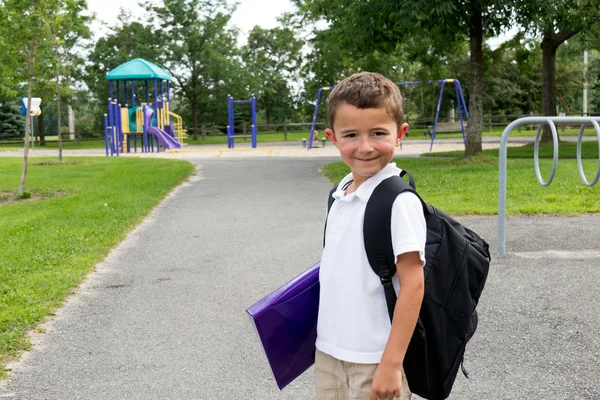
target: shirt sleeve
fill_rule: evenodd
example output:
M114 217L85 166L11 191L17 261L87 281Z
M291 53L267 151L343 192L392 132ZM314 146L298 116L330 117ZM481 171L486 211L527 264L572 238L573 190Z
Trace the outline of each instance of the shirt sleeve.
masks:
M424 266L425 260L426 224L424 216L422 203L414 193L408 192L404 192L397 197L393 204L391 218L392 243L395 257L404 253L418 251Z

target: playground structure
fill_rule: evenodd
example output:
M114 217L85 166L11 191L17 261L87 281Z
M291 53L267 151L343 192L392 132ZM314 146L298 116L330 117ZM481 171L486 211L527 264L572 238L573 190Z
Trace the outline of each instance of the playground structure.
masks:
M469 117L460 82L456 79L443 79L441 80L417 81L395 82L399 86L404 86L441 83L440 91L437 104L437 108L433 125L431 132L431 138L430 151L432 151L433 144L435 140L436 133L438 132L438 126L440 132L462 132L463 141L466 146L465 123L463 119L463 112L466 120ZM443 123L439 123L439 115L444 91L446 83L454 83L456 94L458 115L460 123L460 127L453 128L450 124ZM310 132L315 132L319 107L323 91L331 91L335 86L321 87L318 92L312 124ZM310 150L312 147L313 140L308 141L307 149Z
M250 137L252 138L252 148L257 148L257 132L256 109L256 99L254 95L248 100L234 100L232 96L228 94L227 98L228 104L228 113L227 136L227 143L229 149L234 149L234 143L236 137L241 138ZM251 136L238 135L236 136L234 130L235 125L234 118L234 105L237 103L250 103L251 105L252 113Z
M106 156L118 155L122 153L137 152L138 142L143 152L153 152L156 144L156 151L160 153L160 145L165 149L182 149L185 136L182 123L182 117L170 111L170 86L171 76L165 71L156 65L143 59L135 59L119 66L105 76L110 85L110 96L108 100L108 113L104 115L105 139ZM135 81L144 81L144 87L145 101L137 101ZM152 103L149 94L149 82L153 82ZM130 81L130 92L127 85Z

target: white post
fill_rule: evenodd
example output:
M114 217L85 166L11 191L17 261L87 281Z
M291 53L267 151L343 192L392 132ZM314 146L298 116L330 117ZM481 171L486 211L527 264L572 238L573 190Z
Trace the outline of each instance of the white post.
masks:
M74 115L73 110L71 105L69 105L68 110L68 114L69 132L69 136L70 140L74 140L75 138L75 132Z
M583 100L583 116L587 116L588 108L588 100L587 96L588 86L588 54L587 50L588 49L584 50L584 79Z

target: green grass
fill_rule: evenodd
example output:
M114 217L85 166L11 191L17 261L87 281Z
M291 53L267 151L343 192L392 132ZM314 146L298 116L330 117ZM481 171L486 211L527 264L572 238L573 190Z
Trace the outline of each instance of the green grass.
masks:
M203 142L200 137L197 141L193 140L191 136L186 139L185 142L192 145L221 144L227 144L227 138L224 134L218 136L206 136ZM283 133L276 133L272 134L257 134L257 140L259 143L280 142L284 142L285 138ZM289 132L287 135L287 141L301 141L309 138L309 131L304 132ZM407 138L407 140L423 139L423 131L421 130ZM247 138L243 139L241 138L235 140L235 144L244 143L251 143L251 138ZM326 138L324 131L320 130L318 136L319 143L322 138ZM460 133L455 137L460 137Z
M115 158L69 158L63 165L37 158L30 160L26 190L32 194L32 199L15 201L14 191L19 183L22 160L18 158L0 158L0 280L0 376L5 375L4 364L30 346L27 331L44 320L46 316L62 304L63 300L129 231L134 228L169 191L193 172L193 165L183 161L159 159Z
M501 137L506 126L493 126L491 133L484 123L482 136L489 137ZM512 137L536 137L537 127L536 125L536 129L530 130L526 130L523 126L520 133L516 128L511 134ZM430 136L424 136L424 129L411 129L410 136L406 138L407 140L416 139L430 139ZM559 136L577 136L579 133L579 129L565 129L563 132L558 125L558 131ZM463 134L459 132L457 133L436 133L436 138L461 138ZM590 136L594 134L592 128L587 129L585 135Z
M104 140L91 140L81 141L78 145L77 141L63 140L63 150L84 149L90 149L105 148ZM190 145L226 145L227 139L226 135L210 136L206 136L204 140L199 137L197 141L194 141L191 135L183 141ZM281 142L285 141L283 132L275 134L258 134L257 139L258 143ZM0 142L0 151L5 150L23 149L23 143L4 143ZM300 141L304 138L308 138L308 132L294 132L287 135L289 141ZM45 150L58 149L58 141L47 140L45 146L35 145L35 149L43 149ZM251 138L243 139L236 139L236 144L245 143L251 143ZM318 137L324 137L323 133ZM140 144L138 140L138 146Z
M81 141L78 143L75 141L65 140L67 141L63 141L63 150L86 149L105 148L105 144L104 140L91 140ZM34 145L34 150L38 150L40 149L47 150L58 149L58 141L53 141L47 140L44 146L37 144ZM8 150L23 149L23 143L4 143L0 142L0 151L4 150Z
M491 133L484 123L483 130L483 136L497 137L502 136L504 130L506 126L493 127ZM523 127L520 132L516 129L512 131L511 136L516 137L535 137L537 132L537 126L532 130L528 130ZM579 129L569 129L561 130L559 126L557 126L557 132L559 136L577 136L579 133ZM462 137L461 133L456 134L440 134L440 137L447 137L451 135L456 135L456 137ZM586 131L586 135L592 135L593 129L589 127Z
M191 135L185 142L189 144L227 144L225 135L207 136L203 142L200 138L196 141L193 141ZM281 142L285 141L283 132L274 134L258 134L257 139L258 142ZM411 129L410 136L406 137L405 140L429 140L430 136L424 136L424 129L416 129ZM291 132L287 134L288 141L300 141L309 137L308 131L304 132ZM459 133L446 133L436 135L436 138L461 138L463 134ZM498 137L502 135L502 128L494 128L493 132L484 131L482 136L493 136ZM513 136L526 136L531 137L535 136L536 131L526 131L524 130L520 133L514 131ZM579 130L566 130L563 132L558 131L561 135L568 136L576 136ZM244 139L237 139L236 143L252 142L250 138ZM319 129L319 140L325 136L324 131Z
M495 215L498 210L498 158L483 156L469 159L453 158L404 158L395 160L398 166L412 173L415 179L418 191L425 201L453 215ZM576 160L560 160L553 183L548 187L543 187L537 182L532 159L509 159L507 166L507 211L508 215L531 214L552 214L573 215L600 212L600 184L590 188L584 185L579 179ZM337 162L324 167L325 174L334 183L338 183L349 172L349 168L342 162ZM598 160L585 160L583 164L589 181L593 178L598 164ZM540 166L543 178L547 179L551 166L551 160L541 160Z
M534 144L530 143L522 146L507 147L507 158L526 158L533 159L534 153ZM577 142L567 142L561 141L559 144L559 159L576 159L576 154ZM599 154L598 149L598 144L596 141L586 142L582 142L582 158L587 159L598 159ZM461 151L439 152L424 154L425 157L462 157L465 151ZM540 144L539 157L552 159L554 149L552 144ZM493 157L498 157L499 153L499 149L488 149L483 151L481 155Z
M185 140L186 143L194 145L204 145L225 144L227 143L227 139L226 135L210 136L205 137L204 141L199 137L197 141L194 141L191 135ZM257 140L259 143L278 142L285 142L284 133L264 134L258 133L257 136ZM306 132L289 132L287 135L287 141L300 141L309 137L308 131ZM252 138L239 138L235 140L235 144L244 143L251 143ZM318 137L324 137L323 132ZM251 134L249 131L247 135Z

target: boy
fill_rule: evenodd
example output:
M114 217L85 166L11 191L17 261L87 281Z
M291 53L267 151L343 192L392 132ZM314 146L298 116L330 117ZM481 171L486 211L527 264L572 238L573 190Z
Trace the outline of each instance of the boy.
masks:
M337 85L329 97L328 116L330 128L324 132L338 149L343 160L351 169L351 173L342 180L333 196L335 200L328 215L325 243L320 270L320 301L317 331L315 373L317 400L345 400L410 399L411 395L402 367L403 359L416 324L424 292L423 266L425 261L426 226L421 203L413 193L401 193L393 204L391 225L394 253L397 258L397 274L392 278L398 297L392 323L389 318L383 288L379 277L372 271L365 252L362 229L366 204L375 187L383 180L402 171L390 162L409 126L404 121L402 96L397 86L385 77L372 73L360 73L348 77Z

